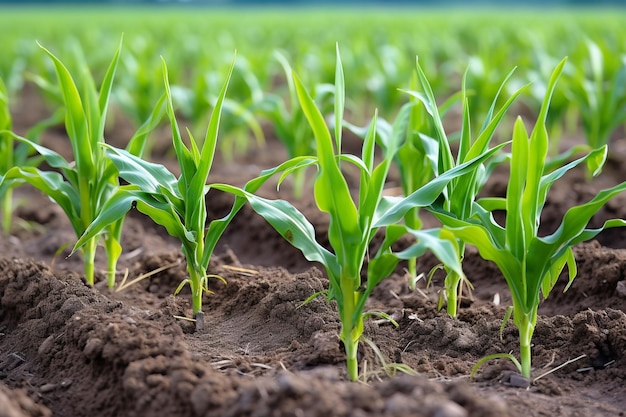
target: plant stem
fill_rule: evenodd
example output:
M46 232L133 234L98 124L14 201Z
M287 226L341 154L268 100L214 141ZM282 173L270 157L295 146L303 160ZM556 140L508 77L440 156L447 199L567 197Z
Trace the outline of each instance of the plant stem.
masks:
M114 257L109 255L108 257L107 255L107 285L110 290L111 290L115 287L116 277L117 258Z
M77 235L81 235L93 221L92 211L91 190L88 179L80 175L81 173L80 167L78 167L79 184L78 188L80 200L80 215L83 226L83 230L79 232L77 230ZM94 266L97 243L96 236L88 240L83 250L85 275L88 285L93 286L95 281Z
M416 289L417 277L417 258L411 258L407 260L408 264L408 271L409 287L411 291L415 291Z
M85 277L88 285L93 286L95 281L95 269L94 267L97 242L96 238L92 238L88 240L83 249Z
M534 330L534 323L537 321L532 319L533 315L536 319L536 307L535 311L528 314L522 314L521 321L518 325L520 336L520 350L521 372L524 377L529 378L531 377L531 341Z
M12 210L12 189L8 188L2 197L2 230L5 235L9 235L11 230Z
M459 289L460 277L455 271L449 271L445 279L445 288L447 300L447 312L450 317L456 317L458 313L457 309L458 303L458 295Z
M357 356L358 348L358 340L354 341L351 337L348 337L348 340L344 340L344 344L346 353L347 367L348 373L350 380L355 381L358 379L358 360Z
M346 355L347 367L349 378L353 381L358 380L358 361L357 356L359 339L363 331L363 322L362 315L359 315L355 323L354 319L357 293L355 292L354 279L348 278L341 278L341 291L343 295L343 306L341 314L342 326L340 338L344 344Z
M117 228L109 228L106 238L104 239L107 261L107 285L110 290L114 289L116 281L117 263L122 252L122 248L119 242L119 237L120 233L115 230ZM121 222L118 222L121 231Z
M419 208L413 208L405 215L405 221L408 227L417 230L421 228L422 224L421 220L419 217ZM417 258L409 258L408 261L409 287L411 291L415 291L416 287L417 280Z
M447 311L451 318L457 317L459 302L459 296L462 296L463 287L462 289L463 282L460 275L451 270L447 271L447 275L445 279L445 287L447 299ZM463 241L459 241L459 248L460 260L463 261L465 249L465 244ZM468 291L471 290L470 284L468 284Z
M202 297L203 293L202 278L202 274L197 271L190 262L187 268L189 275L189 280L190 286L192 293L192 305L194 317L197 319L202 313ZM198 321L196 323L196 330L202 330L202 324Z

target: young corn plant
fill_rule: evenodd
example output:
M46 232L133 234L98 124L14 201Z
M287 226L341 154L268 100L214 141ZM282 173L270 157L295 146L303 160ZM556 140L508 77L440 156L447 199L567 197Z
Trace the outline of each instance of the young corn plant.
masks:
M160 68L156 43L141 36L136 36L126 45L125 52L120 58L120 76L112 93L113 99L124 115L130 119L134 126L139 126L151 115L154 104L162 94ZM150 150L146 149L145 156L150 156Z
M229 83L229 95L234 98L226 97L222 104L222 113L226 116L222 119L220 129L222 133L222 138L218 144L220 153L226 162L232 161L236 155L245 154L251 147L250 133L254 136L257 146L262 146L266 141L260 124L253 112L254 108L262 99L263 94L259 82L245 58L238 57L232 79ZM171 89L174 98L180 105L180 110L183 116L190 120L194 126L204 125L206 121L206 116L213 109L222 85L222 77L217 70L208 71L204 68L209 66L209 62L202 62L197 73L193 75L192 85L188 87L172 85ZM199 129L192 128L192 133Z
M329 278L328 299L336 301L342 326L340 334L346 353L348 374L351 381L358 378L357 349L364 330L363 319L369 315L389 316L378 312L365 312L366 301L377 285L394 271L400 259L420 256L429 249L447 266L462 275L455 238L440 229L414 230L404 225L388 223L376 225L377 221L408 206L427 206L435 201L450 180L471 170L496 151L491 151L440 176L399 202L382 196L384 185L397 148L404 137L410 105L404 106L393 125L393 133L383 145L384 157L377 165L373 160L376 143L376 114L372 120L364 140L361 157L341 153L343 111L344 107L344 79L340 56L337 50L334 139L317 105L298 77L293 75L294 86L300 106L313 131L316 144L316 155L294 158L277 167L263 172L261 176L249 182L243 190L226 184L212 185L216 188L237 195L236 207L244 199L291 244L300 250L308 260L319 262L324 266ZM318 208L330 217L328 237L332 252L316 242L314 227L289 201L262 198L252 193L272 175L280 174L280 181L293 172L314 165L318 171L314 186L314 196ZM352 164L360 170L360 183L357 195L353 198L342 170L343 164ZM415 238L417 242L400 253L392 253L391 245L408 232ZM385 239L375 254L369 254L369 248L376 231L385 229ZM365 282L360 277L368 258Z
M434 161L429 161L429 155L436 152L436 148L429 153L428 148L436 145L425 133L431 128L426 115L425 107L420 105L416 98L411 97L410 101L412 104L404 144L398 147L394 160L399 172L403 195L407 196L429 182L434 176ZM411 291L416 291L419 276L417 270L417 258L410 258L407 262L408 286ZM409 228L417 230L421 229L422 225L418 207L412 209L405 215L404 222ZM412 81L412 85L417 82L415 75ZM389 132L390 128L385 130Z
M120 49L116 51L100 90L99 96L88 71L84 71L85 87L82 98L70 73L58 58L42 47L44 51L53 61L65 104L65 122L75 159L73 164L69 163L58 154L27 139L13 134L14 139L30 145L46 160L51 167L58 169L62 173L41 171L34 167L26 167L16 166L8 170L2 177L2 181L24 181L39 189L60 205L68 217L78 237L95 216L100 202L106 200L112 181L104 174L108 165L99 150L97 143L103 139L104 122L110 91L116 68ZM94 261L97 240L93 238L83 251L87 283L94 285ZM115 233L109 238L110 260L116 260L119 255L119 244L115 245Z
M292 69L286 57L278 51L273 54L285 73L288 90L288 101L279 95L273 94L266 94L258 107L258 113L271 121L277 137L286 148L289 159L315 154L315 144L313 133L301 108L298 103L298 96L292 76ZM293 196L298 199L302 197L306 178L306 171L303 169L293 172ZM331 92L327 84L319 84L316 89L314 95L315 101L325 109L329 106L321 104L327 102Z
M584 67L576 71L569 81L570 88L569 95L579 108L582 125L589 146L593 149L607 145L614 131L626 121L626 55L613 55L602 51L601 46L589 40L587 46L589 54L589 74L585 73Z
M79 90L71 74L60 60L45 48L41 47L53 62L57 75L64 103L65 125L75 160L71 162L66 161L61 155L27 138L12 134L12 138L35 150L55 171L42 171L33 166L15 166L8 170L0 179L0 189L6 183L26 182L43 192L64 210L77 236L81 236L89 225L98 215L118 185L118 176L115 168L107 158L101 145L104 143L104 129L109 99L121 48L120 42L99 89L95 85L88 68L84 66L81 76L83 88ZM93 286L95 274L95 257L98 241L103 240L107 258L107 283L110 289L115 285L116 265L122 250L120 242L123 217L105 227L101 234L93 236L85 242L82 252L84 259L85 277L88 284ZM140 153L149 133L156 125L163 114L163 100L160 100L151 116L128 143L129 152Z
M514 324L519 329L520 347L520 362L511 354L498 354L486 356L477 365L494 358L508 358L513 361L522 375L529 379L531 375L531 342L537 319L537 312L541 297L548 297L566 264L569 272L569 288L576 275L576 264L572 248L576 244L593 238L604 229L626 225L626 221L617 219L609 220L600 228L590 230L587 226L593 215L613 197L626 189L626 182L600 192L587 203L570 208L565 214L558 229L550 235L540 237L538 233L541 213L549 190L553 183L571 169L584 162L594 167L593 172L597 174L604 163L607 152L605 145L571 162L546 173L545 160L549 146L545 122L552 93L565 63L564 59L554 70L536 123L529 137L520 117L515 123L512 144L510 174L506 198L488 198L479 200L474 204L472 218L461 218L441 207L433 211L445 226L459 239L476 247L483 258L494 262L502 272L512 295ZM506 210L505 227L498 224L492 216L492 210Z
M265 137L260 123L254 113L257 104L262 101L263 95L260 83L250 63L245 59L237 59L234 77L229 88L230 94L233 98L226 98L223 105L224 117L221 128L224 133L224 138L221 142L219 150L226 162L232 161L236 155L243 155L251 149L251 140L250 135L254 136L256 146L261 147L265 144ZM210 100L215 101L214 92ZM213 91L219 91L215 87Z
M104 230L124 217L134 204L139 211L148 216L156 223L166 228L167 232L181 241L183 254L187 262L188 278L183 281L175 291L177 294L187 283L191 287L193 312L198 330L203 328L202 296L204 291L208 291L208 278L207 271L211 256L217 242L233 215L224 220L215 220L206 228L207 213L205 196L209 189L206 183L213 161L216 148L222 107L234 65L233 61L211 116L202 147L198 148L196 141L189 130L190 146L185 145L175 116L167 68L164 60L162 66L166 95L167 113L171 124L172 140L181 173L179 179L162 165L148 162L129 152L106 145L107 155L119 172L119 176L130 184L118 187L109 197L99 214L86 229L74 247L75 252Z
M497 90L494 98L486 113L486 117L476 137L472 138L469 103L464 75L461 92L462 109L462 123L457 155L455 159L451 146L451 142L443 126L443 111L439 110L430 83L417 60L417 72L422 91L406 91L412 99L422 104L431 120L432 132L418 132L424 126L418 112L413 120L415 127L409 134L407 142L398 152L397 158L404 194L407 195L428 181L427 177L420 176L422 171L437 176L484 153L490 146L497 128L514 100L521 94L523 87L514 92L496 112L497 101L506 83L512 75L513 71L508 74ZM443 191L443 207L460 219L468 219L473 215L473 204L492 171L503 159L503 154L491 159L477 169L450 181ZM447 312L454 318L457 314L457 309L463 289L462 277L452 270L446 270L444 293L439 301L441 306L443 302L443 295L447 298ZM420 223L417 213L414 208L405 215L405 223L411 227ZM415 160L429 161L429 169L415 170ZM415 277L415 259L409 259L409 276ZM461 239L459 243L460 256L463 257L465 246ZM466 282L470 289L472 283Z
M565 133L574 133L578 128L579 110L572 97L568 97L570 88L557 89L551 98L550 111L546 120L546 127L550 140L550 148L548 152L550 160L564 158L555 164L562 164L568 160L572 160L573 156L579 152L587 152L593 149L588 147L582 150L580 146L574 150L570 147L561 155L561 139ZM547 88L547 84L551 74L561 59L556 57L546 47L546 41L535 33L529 33L529 40L532 46L529 56L532 60L530 64L525 66L526 70L524 78L532 81L527 94L521 99L532 113L539 113ZM572 84L561 78L561 85L567 86Z
M432 116L429 121L429 117L426 108L417 97L421 97L420 93L415 93L410 96L411 107L406 138L397 151L394 160L400 175L400 181L403 195L407 196L430 181L435 175L438 164L437 160L438 156L439 145L434 138L436 132ZM407 262L407 274L409 290L415 291L420 276L417 271L417 258L410 258ZM408 211L404 218L404 222L409 228L420 229L422 225L419 208L415 208ZM442 119L445 114L459 98L460 94L453 94L438 110L438 114ZM379 135L388 135L392 129L380 122ZM411 79L411 93L417 88L418 80L416 72Z
M4 155L0 160L0 176L4 176L12 167L37 167L43 158L40 156L33 155L33 149L26 143L18 142L16 145L12 128L12 117L10 112L8 92L1 78L0 81L0 155ZM2 233L9 234L11 230L13 207L13 189L26 181L15 179L10 181L5 181L0 189L0 210L2 213ZM60 123L63 119L63 111L62 110L39 122L28 131L25 136L35 143L38 143L40 134L47 128Z

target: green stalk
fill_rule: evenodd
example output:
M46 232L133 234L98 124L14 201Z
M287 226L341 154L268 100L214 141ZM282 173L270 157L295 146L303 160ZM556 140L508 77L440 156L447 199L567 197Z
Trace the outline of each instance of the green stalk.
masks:
M347 367L349 377L351 381L356 381L358 378L358 361L357 357L358 347L358 340L352 340L352 338L349 334L345 340L343 335L341 340L343 341L346 353Z
M91 214L91 203L89 182L88 179L83 177L84 178L79 178L79 192L81 204L80 207L82 226L83 230L77 230L76 233L78 235L82 234L92 221ZM83 250L85 259L85 276L87 283L91 286L93 286L95 281L94 266L97 241L95 237L90 239Z
M449 270L445 279L445 284L447 300L447 311L450 317L457 317L459 302L458 297L462 292L461 276L453 270ZM462 260L464 256L465 246L463 241L459 241L459 253Z
M4 234L7 235L11 232L12 210L12 189L8 188L2 197L2 229Z
M113 289L115 285L116 277L116 271L117 259L110 256L108 257L107 258L107 285L109 289Z
M457 317L458 296L460 276L453 271L449 271L446 277L445 282L447 301L447 311L450 317Z
M358 316L356 323L354 322L356 305L356 298L357 294L354 289L354 278L350 277L342 277L340 281L341 291L344 295L343 300L343 307L342 328L340 338L344 344L346 355L347 366L349 378L353 381L358 380L358 361L357 356L359 339L363 331L363 320L362 315Z
M413 258L408 259L408 268L407 266L408 272L409 288L412 292L416 290L417 278L416 280L417 274L417 258L413 257Z
M419 217L419 208L412 208L407 214L405 218L405 222L408 227L412 229L417 230L421 229L422 223ZM408 264L409 283L409 287L411 291L415 291L417 284L417 257L413 257L407 260ZM409 194L414 191L405 191L405 195ZM413 185L408 185L411 187Z
M537 308L533 308L534 311L529 314L521 314L519 318L519 323L516 323L518 327L520 336L520 352L521 372L524 377L529 378L531 377L531 342L536 320ZM534 316L535 320L532 320Z
M92 238L88 240L83 249L85 278L89 286L94 286L95 277L95 267L94 269L97 242L97 238Z
M110 290L113 290L115 286L116 278L117 263L122 251L121 247L118 240L109 236L105 240L105 249L107 256L107 285Z
M201 330L203 326L202 297L203 293L202 276L193 266L190 262L187 268L189 275L189 282L192 294L192 305L194 318L196 319L196 329Z

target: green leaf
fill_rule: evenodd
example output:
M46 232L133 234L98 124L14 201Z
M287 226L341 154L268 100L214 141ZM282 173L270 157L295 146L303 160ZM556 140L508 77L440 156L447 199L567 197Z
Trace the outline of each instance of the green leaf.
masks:
M450 170L454 165L454 160L447 142L447 137L439 114L435 97L429 82L419 63L419 59L416 58L416 67L419 80L424 91L424 95L419 94L415 94L415 92L407 91L412 96L422 101L427 111L430 115L435 125L436 138L440 144L440 148L442 152L439 157L439 172L444 172Z
M203 237L195 235L193 230L188 230L182 222L178 214L174 209L172 204L159 201L148 194L140 194L136 200L138 210L147 215L156 223L166 228L167 232L172 236L177 238L185 245L192 243L196 243L198 239ZM189 258L187 260L193 260Z
M93 136L95 137L94 141L104 137L104 132L107 112L114 79L118 64L123 41L123 36L122 34L118 47L115 52L112 60L106 72L100 88L98 100L99 122L97 134ZM95 149L95 142L94 147Z
M160 123L165 113L167 96L164 93L159 99L149 117L139 128L130 140L126 148L126 150L131 154L140 157L142 156L146 147L146 142L149 135Z
M196 172L194 173L186 193L185 201L194 208L193 202L199 201L204 198L204 187L206 183L214 157L217 141L223 103L235 63L233 59L225 82L221 90L210 119ZM199 216L205 216L205 209L200 213L194 210L191 218L186 218L186 222L193 224L198 224L203 229L204 225ZM199 208L199 204L194 206Z
M294 82L302 109L314 133L317 147L319 172L314 187L315 199L319 209L330 214L329 238L331 246L335 249L339 264L354 268L359 261L351 257L358 256L359 250L353 248L358 248L361 243L361 231L359 226L357 209L351 197L347 183L340 170L333 149L332 139L323 117L313 100L296 75L294 73ZM348 274L356 274L358 271L352 271Z
M190 186L190 183L196 170L196 165L190 151L184 144L182 140L180 131L174 110L167 66L164 59L162 57L162 69L167 101L166 112L170 121L172 137L174 147L179 166L181 170L181 177L178 183L179 191L180 195L184 195Z
M80 199L75 189L68 183L64 180L63 176L56 172L50 171L42 171L34 167L14 167L9 170L1 179L0 183L16 179L20 179L25 181L45 194L59 205L63 210L67 216L77 236L83 232L84 228L80 218L79 207L80 209Z
M479 136L478 137L471 146L465 158L460 161L465 161L474 158L486 150L496 130L509 108L521 93L526 89L527 85L525 85L514 92L496 114L493 119L487 118ZM495 105L497 97L493 101L491 111L493 111L493 106ZM507 76L507 80L512 75L513 71ZM504 82L498 91L498 94L504 85Z
M255 195L242 189L226 184L214 184L210 187L220 190L225 191L244 198L248 201L256 213L263 217L276 231L292 245L300 250L307 260L321 263L326 267L331 279L336 279L339 275L339 266L334 255L324 248L316 241L314 228L302 213L295 208L292 204L284 200L270 200Z
M611 199L620 193L626 190L626 182L625 182L601 191L587 203L570 208L565 214L559 228L552 234L540 239L545 243L559 247L563 245L567 245L570 241L574 240L582 233L593 216Z
M27 138L18 135L12 132L6 132L16 140L28 145L41 155L43 156L45 160L52 168L56 168L64 171L65 172L73 170L70 165L61 155L54 151L42 146L35 142Z
M73 253L94 237L100 234L105 228L123 218L135 202L138 210L147 215L156 223L165 227L170 235L178 238L182 241L194 242L196 237L187 232L178 215L174 212L169 204L160 202L156 200L153 194L146 192L134 185L120 187L107 201L103 206L98 215L80 237L74 247Z
M89 140L89 129L87 123L87 118L79 92L70 73L60 60L44 47L39 45L42 50L52 59L61 88L61 91L66 108L66 127L72 146L76 162L77 169L80 175L86 178L94 178L95 174L95 164Z
M136 189L131 190L119 189L104 205L100 211L99 215L94 220L80 236L72 251L73 254L93 238L101 233L104 228L117 221L123 218L130 209L136 198Z
M338 43L336 45L336 58L335 81L335 110L334 114L335 122L335 144L337 153L341 153L342 135L342 122L344 117L345 97L345 84L343 68Z
M408 229L408 232L416 239L416 243L412 244L409 248L397 253L396 256L401 259L407 259L419 257L429 250L447 267L455 272L460 276L464 276L461 266L458 246L455 241L442 238L444 233L441 229L419 230Z
M522 259L526 247L527 235L525 230L528 226L525 216L529 215L523 208L523 196L526 179L527 161L529 157L529 138L522 120L519 116L514 126L509 183L508 183L506 199L506 211L511 214L506 217L506 244L518 259ZM533 224L536 219L532 219Z
M120 177L127 181L128 183L137 185L146 192L151 193L158 193L164 188L168 190L170 194L182 199L177 187L178 179L162 165L148 162L126 151L107 145L106 144L108 156L118 169Z
M390 167L397 149L406 132L409 115L410 115L411 105L407 104L401 108L392 126L391 136L388 141L388 147L382 161L376 166L372 172L370 181L361 183L361 190L364 190L364 197L359 206L359 216L361 229L366 231L370 229L379 205Z
M509 250L498 245L486 228L480 225L471 224L463 220L447 221L443 218L444 225L459 239L467 243L475 246L478 250L480 255L483 259L491 261L495 263L503 274L511 291L513 296L518 300L524 300L523 290L518 283L523 275L521 263Z
M445 172L417 190L408 196L396 202L386 209L384 213L377 213L377 218L373 223L373 227L383 227L400 221L405 215L410 210L417 207L426 207L432 204L451 180L472 171L481 163L496 153L509 143L503 143L491 149L480 156L453 168Z

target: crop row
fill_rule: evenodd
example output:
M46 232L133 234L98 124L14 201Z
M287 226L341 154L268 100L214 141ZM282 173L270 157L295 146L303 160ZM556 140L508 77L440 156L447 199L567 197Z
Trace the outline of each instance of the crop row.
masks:
M273 125L289 111L285 61L299 73L306 85L317 86L312 94L320 106L334 80L334 61L327 56L337 41L343 48L342 60L351 81L347 87L347 112L364 122L376 107L383 118L392 118L409 97L397 89L410 86L414 65L412 57L419 56L437 98L446 98L458 93L461 79L467 71L466 85L472 120L483 120L496 90L513 65L519 66L505 89L510 94L529 81L534 81L515 105L536 115L540 108L550 73L563 57L569 57L546 122L556 149L560 135L573 133L582 125L584 137L593 148L605 143L626 120L626 46L622 11L545 11L540 15L512 9L493 13L416 10L374 10L357 13L339 10L318 12L193 10L139 9L71 11L63 9L41 12L18 9L3 10L0 72L10 96L17 96L25 81L36 81L52 109L63 102L54 81L54 68L39 52L33 38L64 55L64 63L75 73L84 62L95 71L94 78L101 81L120 33L125 32L125 49L120 58L120 71L112 93L113 100L138 127L147 118L162 93L159 56L167 56L172 89L180 115L191 122L192 130L198 137L224 81L222 67L228 63L234 50L239 54L224 113L240 115L223 125L227 137L234 138L222 147L233 148L237 139L248 137L246 129L251 129L258 141L263 138L259 123L268 119Z
M197 141L187 129L188 142L183 139L175 111L176 96L165 60L161 61L161 94L150 104L150 111L124 150L105 143L105 124L121 57L121 41L98 84L84 61L73 71L47 49L40 47L54 68L56 88L62 105L59 112L24 136L13 133L6 88L0 83L0 150L3 156L0 177L5 233L11 225L11 189L27 183L44 192L64 210L78 238L73 250L83 253L86 281L93 286L96 245L103 243L108 261L108 288L116 286L116 264L122 252L120 241L125 215L133 206L180 240L189 276L175 291L189 283L197 328L203 328L202 298L210 278L209 264L218 240L246 202L309 260L322 263L329 278L329 288L321 294L336 302L342 325L340 337L345 348L349 378L358 379L357 349L367 316L377 315L397 324L383 312L366 311L368 297L381 281L391 275L401 261L407 260L413 283L416 279L415 260L429 250L440 260L446 273L442 302L446 302L449 315L456 316L462 286L472 286L461 267L466 244L475 246L482 257L495 263L504 275L512 296L512 317L520 335L520 360L509 354L497 355L511 358L525 377L531 377L531 342L540 301L547 297L567 265L570 284L577 274L572 246L595 237L602 229L626 225L623 219L608 220L600 229L586 228L593 215L626 187L626 182L600 192L591 201L567 210L558 229L548 236L538 236L539 220L551 185L569 170L583 163L590 177L600 172L607 156L607 144L589 145L553 159L548 158L550 143L546 121L556 87L567 63L564 58L550 72L538 112L530 118L534 126L529 133L519 116L510 127L501 123L526 86L507 91L513 72L485 90L490 102L478 130L472 120L467 72L462 78L459 95L453 98L461 104L461 127L455 152L442 120L450 102L440 105L419 59L414 65L412 86L401 92L407 98L390 122L374 113L363 129L346 121L348 78L344 78L343 56L336 47L333 83L325 87L326 104L316 102L313 89L292 70L286 57L280 58L291 97L291 109L311 131L303 135L306 146L290 153L290 160L264 171L241 188L230 184L207 184L218 142L220 125L237 116L224 111L235 106L226 96L237 69L235 57L216 95L204 140ZM315 168L314 196L318 209L329 216L328 248L317 242L314 227L289 200L263 198L255 193L271 178L279 177L279 184L291 175L298 176L308 168ZM180 176L144 157L150 134L165 116L169 120L173 146ZM40 130L60 117L64 120L74 159L69 161L36 141ZM505 198L477 197L495 167L506 162L511 172ZM205 196L211 188L235 195L233 207L224 218L208 221ZM341 152L344 129L351 129L363 139L360 156ZM388 174L394 165L400 173L403 196L393 197L384 194ZM423 230L419 213L424 209L440 220L440 227ZM347 166L361 173L355 190L349 187L344 173ZM411 235L413 244L400 251L394 251L394 242ZM506 141L494 143L497 128L507 129ZM377 232L385 237L374 252L371 244ZM494 221L494 211L506 211L504 224ZM288 134L297 134L288 123L283 127ZM51 170L37 168L44 160Z

